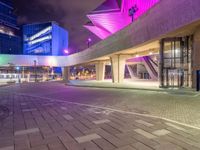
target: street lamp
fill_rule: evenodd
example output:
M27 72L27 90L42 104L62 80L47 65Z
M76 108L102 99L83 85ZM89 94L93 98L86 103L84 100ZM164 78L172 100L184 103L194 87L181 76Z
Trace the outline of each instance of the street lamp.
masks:
M16 70L19 71L20 69L19 65L18 67L17 65Z
M91 44L92 40L91 38L88 38L87 42L88 46L89 49L90 46L90 42Z
M35 78L35 82L37 82L37 78L36 65L37 62L38 61L34 60L34 70Z
M129 16L132 17L132 23L134 21L134 17L136 12L139 10L136 4L130 8L129 11Z
M18 82L21 83L20 68L18 65L16 68L17 72Z
M65 49L64 52L64 54L69 54L69 50L67 49Z

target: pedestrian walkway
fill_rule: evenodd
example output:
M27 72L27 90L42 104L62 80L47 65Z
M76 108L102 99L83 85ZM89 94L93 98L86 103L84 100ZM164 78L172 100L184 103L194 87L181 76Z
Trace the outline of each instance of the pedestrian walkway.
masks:
M122 83L112 83L112 80L99 81L93 80L71 80L66 84L69 86L86 87L103 88L109 88L122 89L126 89L141 90L154 91L167 92L175 94L186 94L193 95L198 94L194 89L186 88L180 88L182 89L174 88L159 88L159 84L157 81L143 80L133 80L127 79Z
M80 86L97 87L114 88L119 88L136 89L148 89L157 90L159 89L159 85L157 81L140 80L133 80L127 79L122 83L117 83L113 84L112 81L112 80L97 81L95 80L69 80L71 81L67 84L70 85Z
M9 109L9 116L1 120L0 137L0 150L187 150L200 150L200 130L195 129L160 119L152 118L130 114L126 114L122 112L114 111L110 111L106 109L83 105L76 103L70 103L67 101L54 100L49 98L38 98L40 97L7 92L1 93L0 101L4 101L3 105Z

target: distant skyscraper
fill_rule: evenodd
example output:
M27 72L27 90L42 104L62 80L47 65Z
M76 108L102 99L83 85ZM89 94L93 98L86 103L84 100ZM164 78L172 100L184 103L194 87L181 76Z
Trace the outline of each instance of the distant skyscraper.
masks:
M18 54L22 53L21 39L19 35L19 30L17 27L17 18L13 13L13 1L11 0L0 0L0 54Z
M42 23L28 24L23 26L23 46L24 54L31 55L52 55L57 56L66 54L66 52L68 49L68 33L65 29L61 27L55 22L45 22L47 23Z

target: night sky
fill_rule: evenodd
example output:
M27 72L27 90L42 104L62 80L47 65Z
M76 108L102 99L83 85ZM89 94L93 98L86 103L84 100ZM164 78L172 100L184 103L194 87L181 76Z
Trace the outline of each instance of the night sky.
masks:
M83 50L88 47L87 46L87 39L91 36L93 44L99 40L96 36L83 27L84 24L89 21L86 16L87 12L88 13L100 5L104 0L14 0L15 8L15 13L18 17L18 23L20 24L29 23L40 22L51 21L55 21L59 23L62 27L66 28L69 32L69 50L72 51L79 51Z

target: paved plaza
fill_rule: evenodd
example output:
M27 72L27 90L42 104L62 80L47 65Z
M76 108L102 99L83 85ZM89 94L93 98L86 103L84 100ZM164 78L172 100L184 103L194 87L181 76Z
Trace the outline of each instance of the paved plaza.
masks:
M200 110L200 96L196 93L186 94L145 91L110 89L71 87L56 82L54 83L37 83L8 86L0 88L0 138L0 150L187 150L200 150L200 122L199 118Z

